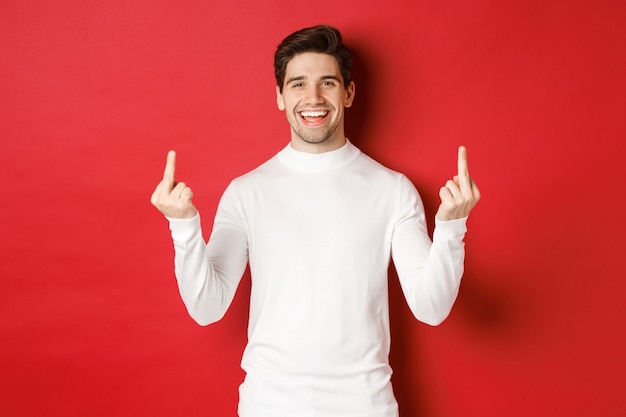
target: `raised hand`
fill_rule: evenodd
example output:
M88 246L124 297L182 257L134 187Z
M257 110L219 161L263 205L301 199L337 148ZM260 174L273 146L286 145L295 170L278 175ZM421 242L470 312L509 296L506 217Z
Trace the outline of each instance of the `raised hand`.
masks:
M470 212L478 202L480 198L480 193L478 188L470 176L468 171L467 152L466 147L462 146L458 150L458 174L453 179L446 182L445 186L441 188L439 194L441 201L438 211L436 215L437 219L444 221L459 219L468 216Z
M167 160L162 180L156 187L151 197L151 202L163 215L173 218L193 218L198 212L192 202L193 194L192 190L182 182L175 182L175 176L176 154L174 150L168 151Z

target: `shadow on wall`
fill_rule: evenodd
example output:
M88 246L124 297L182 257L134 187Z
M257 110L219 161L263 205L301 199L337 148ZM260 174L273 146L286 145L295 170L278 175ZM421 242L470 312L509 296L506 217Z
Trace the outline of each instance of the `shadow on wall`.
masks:
M507 280L502 280L501 273L487 265L480 265L473 261L470 250L465 263L465 271L461 284L460 292L451 314L456 318L447 318L457 321L465 336L469 334L490 340L511 341L522 324L519 295L514 293L514 289ZM391 266L389 276L389 290L392 345L390 360L393 371L393 384L400 411L400 417L426 417L442 414L437 409L438 399L431 398L432 389L429 385L428 377L424 372L420 372L428 358L420 347L420 339L416 335L424 325L418 322L408 308L395 271ZM438 197L428 196L423 199L430 236L432 236L434 217L439 204Z
M367 133L372 123L371 97L373 93L371 90L372 86L370 79L370 71L373 67L373 62L370 56L365 52L365 48L350 44L350 50L352 57L352 79L355 83L356 87L355 99L351 108L346 112L345 125L346 136L351 140L362 150L367 154L367 141L369 137Z
M468 327L473 332L504 336L521 325L521 318L517 315L522 307L519 299L520 295L515 293L516 289L513 283L520 281L514 277L516 268L512 266L505 271L493 265L480 264L472 255L474 248L470 241L466 254L464 275L461 284L460 292L452 311L463 318L463 325ZM440 201L438 195L421 194L425 210L429 235L432 237L435 217ZM471 217L468 223L468 236L478 231L473 227ZM418 190L426 188L421 186L414 178L410 178ZM477 210L485 204L484 197L479 204ZM508 279L502 279L504 275Z
M433 389L429 384L428 375L420 370L424 369L428 356L420 346L420 335L434 334L430 332L421 333L425 325L417 321L406 304L395 270L390 267L389 282L390 314L392 339L390 361L393 371L392 381L395 395L399 405L400 417L427 417L442 414L436 407L442 397L432 398ZM516 337L515 333L521 324L518 319L519 307L515 305L515 296L508 290L496 288L482 283L486 277L470 266L466 271L461 287L460 293L452 313L463 329L463 335L471 334L482 339L491 340L509 341ZM445 332L445 329L434 329L435 332L440 331ZM458 340L458 336L452 336Z
M406 304L395 270L391 267L389 273L389 284L390 324L392 337L391 344L390 363L393 370L392 381L394 393L399 407L400 417L425 417L431 415L432 405L429 401L426 376L418 371L423 368L421 364L423 357L418 344L412 341L416 338L410 334L416 331L417 322Z

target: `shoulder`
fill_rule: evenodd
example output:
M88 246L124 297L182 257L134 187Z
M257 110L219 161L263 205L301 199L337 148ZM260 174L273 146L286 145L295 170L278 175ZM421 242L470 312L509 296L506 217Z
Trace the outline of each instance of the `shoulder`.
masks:
M276 177L280 171L280 164L278 163L276 155L272 156L272 157L256 167L245 173L235 177L230 182L225 191L225 195L236 196L246 195L249 193L258 191L271 182L271 178Z
M362 152L357 160L358 168L371 175L387 182L400 185L407 182L410 183L410 181L405 174L387 166L374 159L365 153Z
M399 206L417 206L421 205L421 197L417 189L411 180L403 173L384 165L363 152L362 151L358 161L359 168L368 184L368 188L384 197L397 202Z

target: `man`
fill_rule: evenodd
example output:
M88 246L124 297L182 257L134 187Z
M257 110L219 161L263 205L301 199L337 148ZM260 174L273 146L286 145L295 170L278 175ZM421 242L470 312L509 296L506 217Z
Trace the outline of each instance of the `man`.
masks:
M275 55L277 107L285 111L291 132L291 143L262 165L231 182L221 198L208 244L203 239L198 212L192 202L192 191L183 182L175 183L175 152L169 151L163 179L153 193L151 202L168 218L175 248L175 271L182 298L191 316L203 326L221 319L229 305L248 262L252 278L248 340L241 363L247 375L240 389L239 416L244 417L298 417L302 416L367 417L396 417L398 413L390 382L391 372L388 361L390 342L387 288L387 268L392 257L407 301L417 319L436 326L447 317L455 300L463 270L465 223L481 194L468 174L465 148L459 147L458 174L440 190L441 205L436 215L436 225L432 243L427 233L423 207L417 191L406 177L383 166L361 153L344 135L344 110L352 105L356 88L350 77L351 57L335 27L317 26L292 33L279 46Z

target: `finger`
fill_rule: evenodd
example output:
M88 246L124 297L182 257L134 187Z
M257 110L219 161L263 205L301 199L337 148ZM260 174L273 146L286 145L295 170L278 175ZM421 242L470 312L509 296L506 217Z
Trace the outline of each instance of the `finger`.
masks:
M191 189L187 187L187 186L184 182L180 182L175 185L171 192L171 196L178 199L185 199L186 196L186 190L188 190L187 192L191 192Z
M451 190L447 187L445 186L440 188L439 193L440 198L442 202L442 204L454 204L454 197L451 192Z
M150 200L153 205L157 206L158 204L158 198L160 195L161 194L162 182L159 182L152 194Z
M193 193L191 189L192 188L187 187L182 191L180 199L187 201L191 201L193 198Z
M479 189L474 181L473 180L471 181L472 185L472 190L476 203L481 197L480 191Z
M462 193L459 185L456 181L452 180L448 180L446 183L444 188L446 188L447 189L449 194L455 199L461 199L462 197Z
M467 150L465 146L460 146L458 149L458 173L459 177L468 176L469 176L467 156Z
M471 181L469 173L467 155L467 150L465 146L460 146L458 150L458 171L459 185L462 191L466 191L471 190Z
M163 182L165 187L168 192L173 188L175 179L175 175L176 155L175 151L170 150L167 155L166 164L163 177Z

